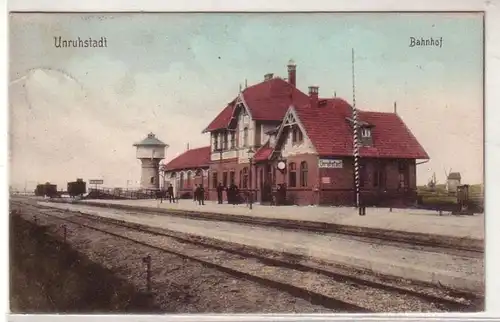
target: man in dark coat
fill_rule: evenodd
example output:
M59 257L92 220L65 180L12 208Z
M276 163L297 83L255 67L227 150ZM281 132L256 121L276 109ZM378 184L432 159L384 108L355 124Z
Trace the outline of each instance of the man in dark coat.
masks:
M231 196L232 194L232 204L234 205L238 204L239 200L238 202L239 194L238 187L233 183L231 187L232 189Z
M217 187L217 192L218 204L222 204L223 202L223 192L224 188L222 184L223 183L219 183Z
M174 202L175 204L175 201L174 192L173 187L171 183L167 189L167 192L169 200L170 203Z
M203 185L200 184L197 189L198 190L197 199L199 203L199 205L204 205L205 194L205 190L203 186Z
M193 200L196 204L197 199L198 201L198 196L199 188L198 184L195 184L193 192Z
M226 195L228 204L233 204L233 197L234 199L233 194L234 190L233 188L233 184L229 184L231 185L226 189Z

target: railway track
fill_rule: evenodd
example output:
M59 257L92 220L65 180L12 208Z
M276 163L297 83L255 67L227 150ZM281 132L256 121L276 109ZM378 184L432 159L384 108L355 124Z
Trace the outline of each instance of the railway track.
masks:
M358 240L375 244L386 245L438 253L444 253L452 255L474 258L484 258L484 243L478 245L478 241L470 238L462 238L450 237L445 241L442 236L436 236L422 233L397 231L372 228L368 229L361 227L347 226L338 224L307 221L290 220L255 217L251 217L239 215L229 215L214 213L196 213L166 209L159 209L144 207L134 207L126 205L112 205L93 203L82 203L77 201L73 203L91 207L112 208L128 211L132 211L158 215L166 215L186 218L196 220L233 222L244 225L255 226L262 226L267 227L271 225L275 228L294 231L307 231L315 233L319 233L341 235L347 235L350 239L354 238Z
M278 259L276 254L263 254L257 250L208 240L204 238L139 225L93 215L78 213L56 209L41 209L37 206L22 204L24 211L28 210L30 213L93 230L171 254L239 278L243 278L262 285L275 288L324 307L347 312L414 311L477 311L482 304L483 299L467 294L455 294L455 298L446 291L437 291L429 287L421 286L415 288L407 287L399 287L393 284L374 281L321 268L303 264L292 256L282 256Z

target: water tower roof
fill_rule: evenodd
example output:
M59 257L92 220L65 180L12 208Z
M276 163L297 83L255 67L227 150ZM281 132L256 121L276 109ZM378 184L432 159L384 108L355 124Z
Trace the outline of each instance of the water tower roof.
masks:
M139 142L134 144L134 146L158 146L165 147L168 145L156 138L156 137L153 133L149 133L146 138Z

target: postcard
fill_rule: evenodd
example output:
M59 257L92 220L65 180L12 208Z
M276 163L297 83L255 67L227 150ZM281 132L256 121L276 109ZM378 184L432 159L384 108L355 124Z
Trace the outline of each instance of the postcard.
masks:
M481 312L485 302L483 141L484 49L483 13L332 13L18 13L9 16L10 262L10 308L12 313L109 314L152 313L318 313Z

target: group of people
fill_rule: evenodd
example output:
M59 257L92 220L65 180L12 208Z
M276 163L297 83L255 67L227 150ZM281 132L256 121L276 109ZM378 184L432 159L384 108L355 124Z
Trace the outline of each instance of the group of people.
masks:
M226 191L226 198L229 204L231 204L235 205L239 203L239 188L233 183L228 187L223 186L221 183L219 183L216 190L217 190L217 194L218 204L223 204L223 192Z
M228 204L232 204L235 205L240 203L240 192L238 186L233 183L228 187L226 187L220 183L216 187L217 194L218 204L223 204L223 196L224 190L226 193L226 197ZM284 204L286 197L286 184L279 184L271 188L270 186L266 187L271 191L272 199L271 203L275 205ZM205 188L200 184L196 184L193 193L193 201L196 202L200 205L204 205L205 197ZM177 201L172 184L170 184L167 189L166 194L168 199L170 203L176 203ZM159 197L163 199L163 196Z
M195 184L195 188L193 192L193 201L199 203L199 205L204 205L205 197L205 190L202 184Z

